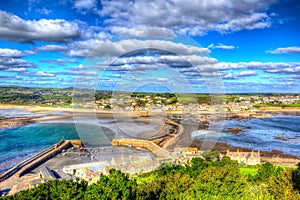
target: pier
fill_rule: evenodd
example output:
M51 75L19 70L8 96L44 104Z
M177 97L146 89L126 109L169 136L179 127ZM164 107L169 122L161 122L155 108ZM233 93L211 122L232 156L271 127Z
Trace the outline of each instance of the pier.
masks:
M112 141L112 145L116 146L120 146L137 147L141 147L146 148L158 157L165 158L170 157L170 155L168 151L155 144L154 142L146 140L142 140L125 138L123 139L113 139Z
M19 177L20 177L34 169L59 153L64 149L68 149L74 145L82 144L80 140L62 140L56 144L51 146L48 148L29 158L19 163L13 167L2 174L0 176L0 182L1 182L7 179L12 176Z

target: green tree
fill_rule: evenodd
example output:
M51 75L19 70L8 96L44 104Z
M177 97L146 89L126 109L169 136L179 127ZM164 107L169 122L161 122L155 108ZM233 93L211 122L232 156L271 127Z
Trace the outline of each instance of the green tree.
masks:
M300 163L298 163L297 166L298 166L297 169L292 172L292 181L295 189L296 189L300 190Z
M297 193L294 189L293 191L292 171L291 169L286 169L288 170L280 171L281 172L277 175L279 176L271 176L269 180L268 187L269 193L278 199L296 199Z
M267 182L271 176L277 176L282 170L282 168L278 167L277 167L271 163L270 162L266 162L265 164L264 162L258 170L258 172L256 176L256 180L264 182Z
M178 173L168 178L168 179L165 186L160 195L160 199L181 199L180 196L183 197L184 192L190 189L190 187L194 184L194 180L187 174L181 175ZM181 198L182 199L184 199L185 198Z
M201 155L208 161L214 161L219 160L220 156L220 152L218 151L206 151Z
M160 199L161 194L169 180L168 179L166 176L160 176L156 178L143 183L137 186L136 195L137 199L141 200L144 199Z
M121 171L113 169L109 170L109 175L105 176L101 176L99 182L98 180L96 184L89 186L88 190L85 196L85 199L109 199L113 200L118 199L134 199L135 195L136 183L134 179L129 179L129 175L121 172Z
M87 182L83 181L79 182L71 180L68 181L64 180L61 181L57 180L53 180L40 185L37 187L26 191L22 191L18 193L14 196L14 199L44 199L48 200L61 199L82 199L84 198L84 194L87 188Z
M185 174L186 173L193 177L197 177L200 174L201 170L207 167L208 167L208 161L207 163L204 159L200 158L193 158L191 161L191 163L188 163L186 166L186 170Z
M210 166L202 170L202 171L196 179L195 185L194 183L193 190L189 192L194 195L195 200L202 195L206 195L209 200L212 197L226 197L230 196L233 200L241 197L247 184L247 180L244 176L240 174L238 167L231 165L225 165L221 167L215 166Z

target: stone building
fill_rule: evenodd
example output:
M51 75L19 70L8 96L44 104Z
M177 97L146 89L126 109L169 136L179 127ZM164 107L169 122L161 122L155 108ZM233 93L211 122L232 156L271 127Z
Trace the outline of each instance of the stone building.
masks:
M260 153L259 149L257 152L251 151L253 152L241 152L238 150L235 152L230 152L230 150L227 150L226 156L230 157L233 160L237 160L239 164L240 163L245 163L247 165L255 165L260 164Z

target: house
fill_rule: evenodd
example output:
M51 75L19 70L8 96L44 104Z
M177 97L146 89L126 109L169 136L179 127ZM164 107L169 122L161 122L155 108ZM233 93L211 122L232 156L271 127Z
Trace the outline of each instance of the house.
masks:
M46 166L44 166L40 169L39 176L41 179L56 179L56 177L51 169Z
M240 152L238 149L237 152L230 152L230 150L227 150L226 156L230 157L232 160L236 160L240 163L245 163L247 165L255 165L260 164L260 151L256 152L252 151L253 152Z

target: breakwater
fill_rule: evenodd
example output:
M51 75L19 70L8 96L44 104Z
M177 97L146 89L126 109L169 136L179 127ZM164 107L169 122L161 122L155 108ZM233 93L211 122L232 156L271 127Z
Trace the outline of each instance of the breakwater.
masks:
M77 143L79 142L76 139L73 143L71 140L62 140L56 144L51 146L48 148L29 158L19 163L13 167L2 174L0 176L0 180L1 182L10 177L13 176L19 177L27 173L37 167L41 164L45 162L59 153L64 149L67 149L74 145L73 144L74 142Z
M170 157L170 155L168 151L160 147L153 142L151 141L145 140L131 139L126 138L122 139L116 139L112 140L112 144L115 146L120 146L137 147L141 147L146 148L154 154L159 157L163 158Z

